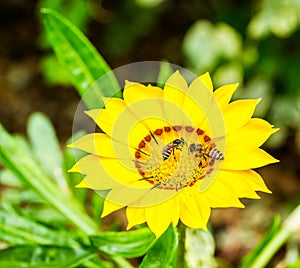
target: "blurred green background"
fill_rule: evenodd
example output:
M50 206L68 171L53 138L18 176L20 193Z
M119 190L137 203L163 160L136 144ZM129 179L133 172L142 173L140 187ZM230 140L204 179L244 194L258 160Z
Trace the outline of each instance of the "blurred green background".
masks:
M258 239L260 233L270 222L275 211L284 216L299 203L300 183L299 179L300 171L300 74L300 0L258 0L252 1L226 0L222 1L186 0L126 0L120 1L72 0L5 0L0 2L0 37L0 121L9 132L25 133L27 119L32 112L39 111L49 116L54 125L62 146L71 135L73 118L79 99L65 72L57 62L41 24L39 11L41 7L53 8L68 18L84 32L109 63L112 69L134 61L163 60L188 68L198 74L209 71L216 87L226 83L240 82L240 88L233 98L263 98L255 115L265 118L281 130L266 144L266 148L281 160L280 164L261 169L260 173L266 178L266 182L274 194L271 196L263 194L263 201L252 203L248 210L215 210L211 221L216 230L217 254L234 263L252 246L248 244L249 238ZM224 239L224 232L232 237L230 241ZM252 212L257 216L249 221Z

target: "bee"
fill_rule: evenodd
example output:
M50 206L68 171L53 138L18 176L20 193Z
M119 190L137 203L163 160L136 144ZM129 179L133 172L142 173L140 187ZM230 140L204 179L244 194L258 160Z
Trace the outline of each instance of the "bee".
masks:
M198 152L200 153L202 149L202 145L201 144L197 144L194 143L190 144L189 149L190 154L191 153L195 153Z
M220 160L224 160L224 155L219 150L215 148L211 148L208 153L203 151L203 146L200 144L191 143L189 147L189 152L192 153L196 153L195 156L196 157L200 157L201 153L204 157L209 157L212 159Z
M165 146L163 148L162 153L163 159L164 161L168 159L172 153L174 154L175 149L177 149L182 150L182 146L185 144L185 140L182 138L178 139L176 139Z
M224 155L218 150L219 149L213 148L209 151L208 155L210 158L218 160L224 160Z

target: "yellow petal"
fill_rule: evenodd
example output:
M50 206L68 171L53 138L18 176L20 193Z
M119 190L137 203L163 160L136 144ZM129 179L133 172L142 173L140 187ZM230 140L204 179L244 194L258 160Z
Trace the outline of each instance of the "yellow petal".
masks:
M215 96L220 107L223 112L227 107L227 106L231 99L233 94L237 88L239 84L237 83L235 84L228 84L223 86L219 88L214 91L214 96Z
M80 159L69 171L70 172L78 172L82 174L87 174L87 176L76 186L79 188L88 188L96 190L102 190L109 189L115 187L119 187L120 183L110 176L101 163L99 157L93 155L89 155Z
M171 75L166 82L164 88L163 93L163 97L164 99L177 104L177 105L181 107L182 105L183 100L185 96L185 92L187 91L188 87L187 83L185 79L180 73L181 72L177 71Z
M255 191L259 191L267 193L272 193L267 187L264 182L264 181L258 173L252 170L248 170L248 182L253 189L255 189Z
M117 98L103 98L104 103L105 105L105 109L111 111L116 110L118 112L125 108L126 107L126 103L123 99Z
M274 158L263 150L258 148L254 149L244 150L246 151L238 150L240 151L236 152L234 150L228 151L226 151L225 158L222 165L221 169L238 170L246 170L260 167L273 163L279 162L278 160Z
M223 185L227 185L227 188L231 189L235 194L238 198L249 198L258 199L261 198L257 195L256 191L260 191L264 192L271 193L260 176L260 175L255 172L251 170L235 171L225 170L221 170L217 178L216 183L223 183Z
M266 121L262 119L256 118L251 118L244 126L237 130L229 134L226 139L226 144L227 148L226 152L233 151L239 155L239 151L243 152L247 148L256 148L260 146L274 133L279 130L273 127Z
M141 98L137 101L133 102L128 106L128 110L135 118L136 122L143 124L146 129L154 131L159 128L161 128L169 124L167 121L167 117L165 111L165 101L161 98L152 98ZM128 124L127 118L123 118L122 114L119 119L124 121Z
M126 83L123 94L125 102L122 99L120 103L116 103L117 109L112 108L115 104L115 99L111 99L108 103L105 103L106 109L109 113L114 112L117 122L113 121L114 133L118 132L124 133L127 135L131 128L136 128L136 123L138 122L144 125L144 128L141 136L136 137L136 133L133 133L132 137L135 137L135 143L139 143L149 132L151 130L153 131L167 125L166 120L166 116L164 111L163 92L161 88L149 85L147 87L141 84L126 81ZM115 138L117 138L115 134ZM122 139L123 143L124 139Z
M233 102L229 104L224 112L223 116L226 127L226 133L228 134L244 125L249 121L252 116L257 105L260 101L260 99L256 100L238 100Z
M89 184L83 179L80 183L75 186L77 188L91 188Z
M206 115L202 110L199 104L194 101L193 99L188 96L186 96L184 100L183 106L183 110L190 122L188 120L184 120L183 124L191 126L195 128L199 128L204 131L208 135L210 135L210 121L209 123L208 118Z
M94 109L84 112L89 116L90 116L99 127L106 133L111 136L112 136L112 130L116 120L118 117L126 107L124 100L117 98L107 98L103 101L105 101L105 109Z
M180 218L183 223L187 226L193 228L200 228L207 231L207 223L210 216L211 211L209 202L204 194L200 194L198 190L200 184L195 184L194 186L185 188L180 192L178 196L180 204Z
M113 140L107 135L103 133L92 133L81 137L67 147L76 148L82 150L89 153L101 156L110 158L127 159L132 159L132 154L133 156L134 149L128 147L128 146L121 143L117 141Z
M207 87L210 91L213 91L213 86L211 78L208 72L207 72L204 74L199 76L199 78Z
M136 147L142 139L149 134L149 131L145 125L138 123L136 118L130 110L130 109L126 107L122 110L114 110L98 109L90 110L86 112L97 124L102 130L114 140L121 142L121 143L130 145L132 147Z
M176 227L177 223L178 223L180 210L177 202L177 198L175 197L174 197L160 204L151 207L147 207L145 212L146 220L147 218L147 223L152 232L158 237L165 232L165 231L172 222Z
M101 178L95 179L96 178L88 175L87 175L81 182L74 187L78 188L87 188L95 190L107 190L117 186L115 182L109 179L105 178Z
M204 193L208 200L211 207L214 208L229 207L233 207L244 208L244 206L239 200L234 188L232 188L231 182L227 182L222 176L221 170L219 174L213 183Z
M112 114L111 115L104 110L106 109L91 109L93 110L85 111L85 112L88 116L92 118L95 123L106 133L111 136L113 120L114 120L115 116L116 115ZM100 116L104 117L108 116L105 121L101 120Z
M218 103L211 90L204 84L202 80L198 78L193 81L189 87L185 100L183 105L184 109L190 117L193 122L200 128L212 136L215 137L225 136L225 126L222 112L219 107Z
M124 207L124 205L114 204L116 203L111 202L106 199L105 198L104 204L103 211L101 215L102 218L112 213L113 212L118 210Z
M152 185L144 181L138 181L125 185L125 184L118 187L114 187L106 196L106 199L109 200L114 203L119 204L123 204L127 206L134 207L142 207L145 205L140 203L140 200L151 191Z
M163 91L161 88L154 86L147 86L143 85L143 84L126 81L123 94L124 98L125 101L128 106L137 101L138 101L150 98L157 98L162 99L163 97Z
M103 158L93 155L89 155L80 159L69 171L72 172L79 172L82 174L87 174L84 180L90 187L90 188L98 190L122 187L125 185L130 185L127 187L145 187L150 185L145 181L140 181L141 177L134 165L134 162L130 160L120 160L108 158Z
M166 115L168 122L172 122L173 125L182 125L182 107L185 96L185 92L187 91L188 87L187 83L183 76L178 72L180 71L176 71L175 73L171 75L169 79L166 82L163 92L163 97L165 101L165 109Z
M126 211L126 215L128 220L127 230L128 230L134 226L139 225L137 224L141 224L145 222L146 222L145 212L145 208L141 208L127 207Z
M111 177L115 179L115 180L124 184L127 184L132 183L138 181L141 177L136 168L133 161L131 160L125 161L127 160L119 159L119 160L107 158L100 158L100 162L107 174ZM99 174L98 170L95 171L95 172Z

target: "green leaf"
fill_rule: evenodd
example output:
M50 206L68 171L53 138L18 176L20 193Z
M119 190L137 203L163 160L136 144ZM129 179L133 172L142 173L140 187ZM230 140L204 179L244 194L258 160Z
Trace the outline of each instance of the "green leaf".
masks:
M116 255L128 258L138 257L144 255L151 244L154 240L154 236L152 232L147 228L144 228L133 231L125 232L110 232L100 233L96 235L89 236L93 246L102 251L110 255Z
M91 206L94 218L99 220L100 218L101 220L101 215L103 211L105 198L103 197L103 193L102 195L95 191L93 191L93 194L91 200Z
M140 268L157 268L155 267L160 268L168 267L172 260L173 255L177 247L177 239L175 227L171 224L164 234L161 235L150 248L147 254L144 258L140 266Z
M6 169L0 171L0 184L12 187L16 187L21 188L23 186L19 180L18 177L13 174L10 170Z
M63 228L64 230L65 226L66 218L61 214L52 208L39 206L31 206L27 208L23 208L21 212L22 214L23 215L29 218L38 222L43 223L49 226L60 229Z
M8 168L26 185L37 192L42 197L53 207L62 214L76 226L81 230L89 234L97 232L97 226L88 216L83 210L80 204L74 199L65 195L42 171L37 163L32 158L25 149L20 146L18 140L8 134L0 123L0 134L1 138L0 143L0 160L4 166Z
M67 246L73 246L78 245L71 236L71 232L69 236L67 233L59 232L54 231L25 217L20 216L15 214L8 213L0 210L0 227L1 239L8 242L12 244L39 244L44 245Z
M23 267L38 268L77 267L84 262L91 258L95 256L94 252L77 249L62 247L33 246L27 245L25 246L21 246L13 247L6 249L0 251L0 267L10 268Z
M162 62L160 66L159 75L158 73L157 83L159 87L164 88L164 86L167 80L172 74L174 72L169 62Z
M5 200L6 202L15 203L13 204L32 203L44 203L44 200L40 198L40 196L34 191L30 189L29 190L11 189L6 189L8 190L4 190L2 196L1 194L0 200Z
M275 237L279 230L281 221L279 216L278 215L274 217L272 224L269 229L267 233L261 242L249 253L243 258L239 266L241 268L245 268L250 267L250 263L251 265L259 254L271 240L274 236Z
M39 164L43 170L49 177L54 179L59 186L64 192L68 192L69 190L62 172L62 155L60 149L58 140L56 136L55 131L50 121L44 114L40 113L33 113L29 118L27 130L30 142L32 146L32 150L36 160Z
M83 263L83 267L92 268L112 268L116 267L112 262L101 260L97 257L99 256L95 256L94 258L88 260ZM127 266L123 267L125 268ZM118 266L121 267L123 266ZM132 268L131 266L130 268Z
M50 55L46 55L41 59L40 64L42 70L45 83L49 86L61 85L66 86L70 86L71 84L68 73L66 71L63 67L58 61L55 55L51 54Z
M102 107L103 103L101 97L121 96L119 85L111 70L106 62L80 30L64 17L54 10L44 8L41 10L42 14L43 22L51 44L59 61L67 71L73 84L76 88L85 103L90 109ZM102 79L100 83L94 84L97 80L107 73L104 80Z
M78 184L82 181L83 177L81 174L72 172L68 172L69 168L70 170L76 162L76 159L80 159L86 155L88 154L82 151L66 147L65 148L63 155L63 170L69 186L72 192L75 197L80 203L85 204L86 202L89 189L83 188L77 188L74 186ZM77 133L76 133L70 138L67 141L67 145L72 143L73 141L86 134L85 132L81 131ZM100 217L96 220L99 221Z

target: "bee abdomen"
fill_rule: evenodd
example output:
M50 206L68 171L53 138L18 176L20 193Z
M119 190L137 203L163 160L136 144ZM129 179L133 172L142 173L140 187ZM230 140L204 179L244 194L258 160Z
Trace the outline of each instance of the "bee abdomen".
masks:
M213 159L220 160L224 160L224 156L220 151L215 148L214 148L209 152L208 156Z
M171 151L167 149L164 149L162 154L163 158L164 161L168 159L170 157L171 153Z

